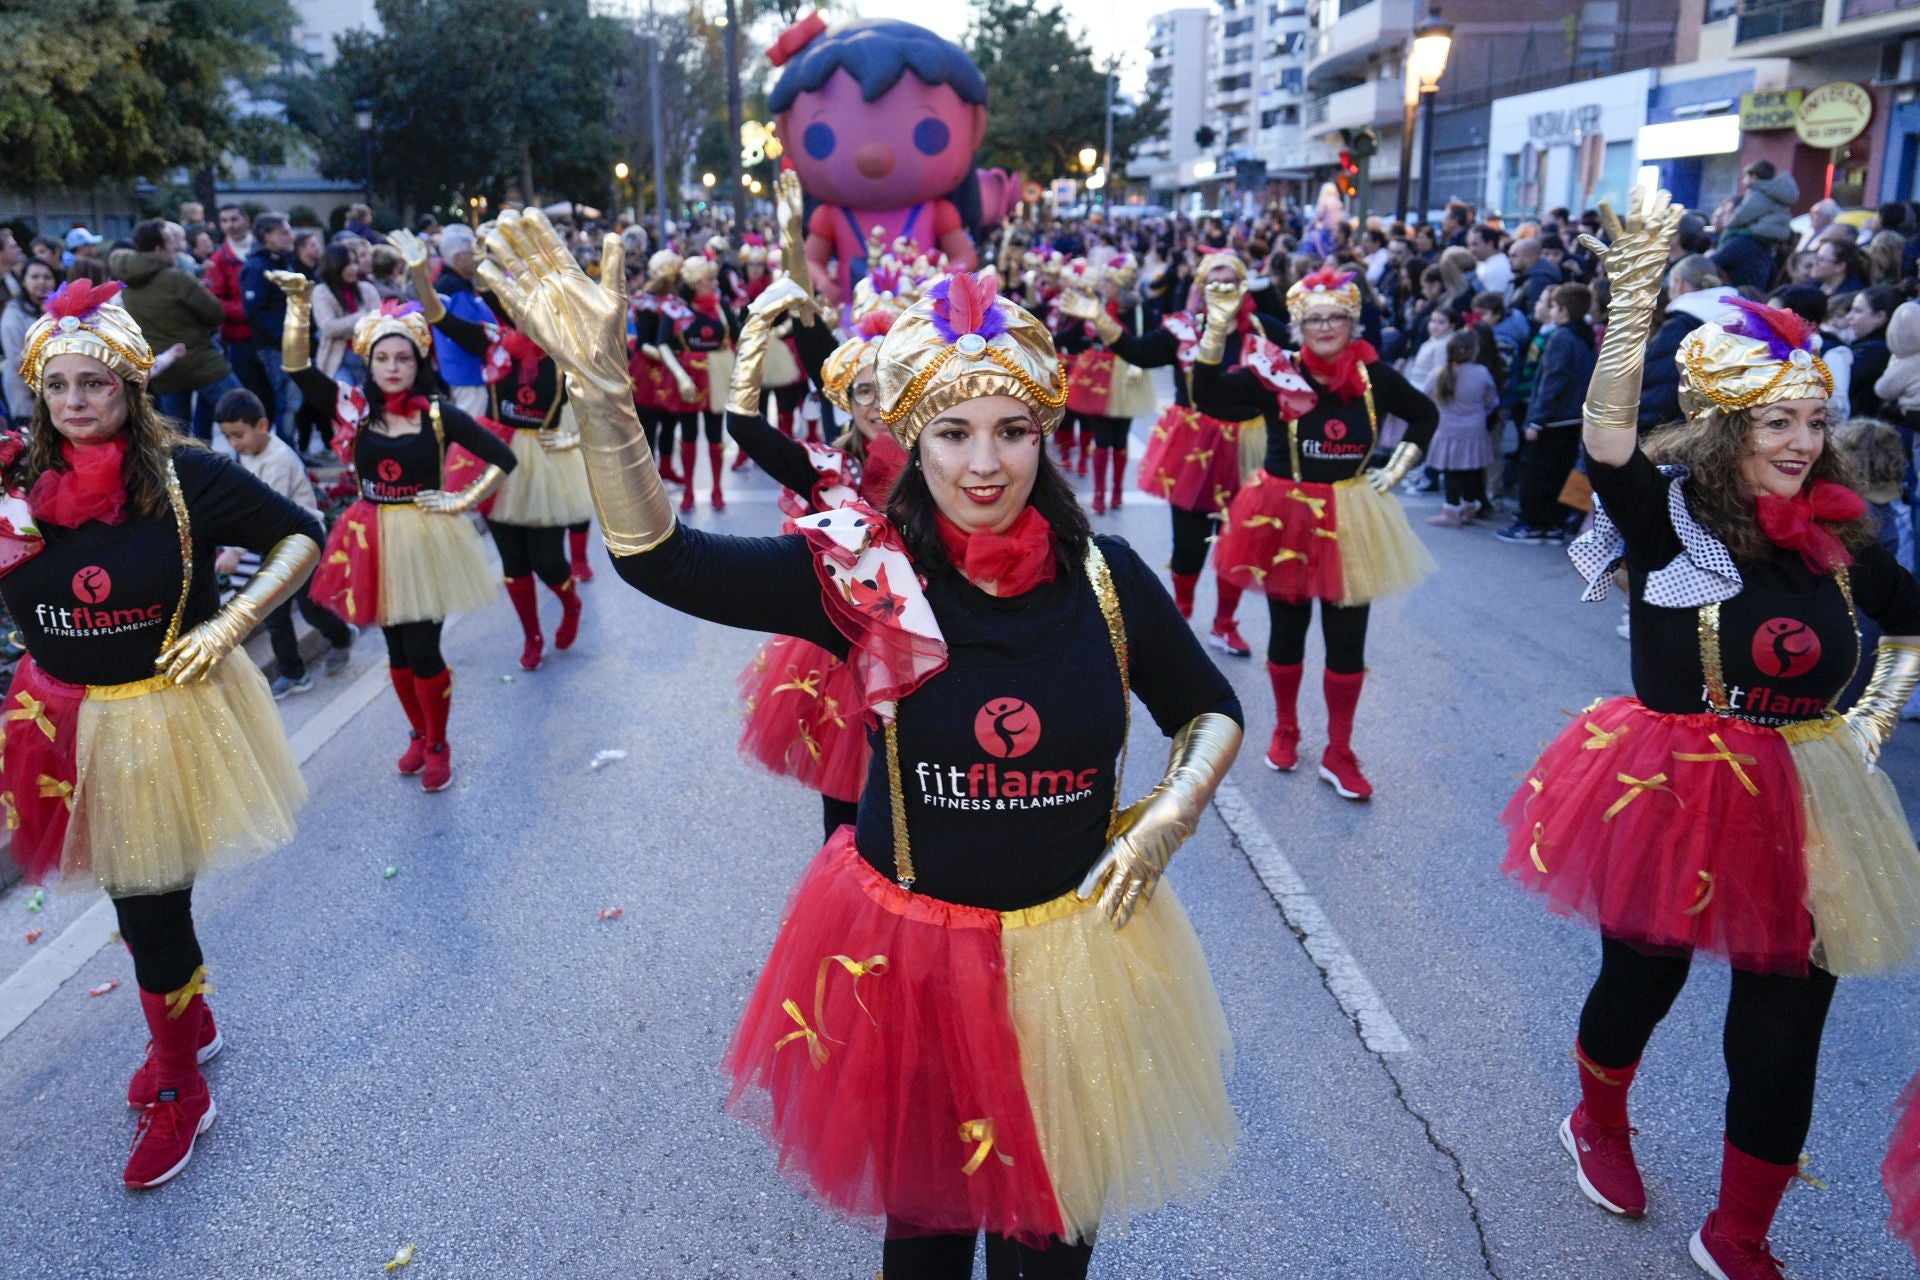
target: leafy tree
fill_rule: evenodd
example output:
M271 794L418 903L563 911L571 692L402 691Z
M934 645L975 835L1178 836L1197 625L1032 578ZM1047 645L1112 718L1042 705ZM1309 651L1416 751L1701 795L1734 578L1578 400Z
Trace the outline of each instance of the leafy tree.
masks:
M287 0L8 0L0 9L0 155L5 155L8 184L20 189L47 185L90 186L96 182L160 176L177 167L205 169L217 164L226 151L248 143L249 127L235 108L231 85L255 83L283 54L295 16Z
M618 144L614 130L615 66L624 62L630 34L617 20L591 14L587 0L378 0L382 32L352 31L338 39L336 60L314 76L286 76L278 87L290 120L317 139L322 173L334 178L359 179L365 170L364 141L353 121L355 101L371 103L374 187L397 204L438 206L455 194L534 199L567 192L597 204L605 201Z
M1106 78L1082 32L1074 28L1056 0L975 0L966 44L989 85L989 116L979 162L1019 170L1036 179L1071 173L1082 147L1103 145L1107 106ZM1157 90L1139 104L1115 97L1111 172L1123 173L1136 147L1164 127L1166 111Z
M640 208L652 208L652 126L649 114L648 41L658 41L662 145L669 203L677 203L678 189L690 153L698 164L705 158L697 151L706 123L717 113L724 122L725 98L719 50L681 14L648 16L635 20L627 34L627 48L614 75L614 132L623 149L620 157L629 162Z

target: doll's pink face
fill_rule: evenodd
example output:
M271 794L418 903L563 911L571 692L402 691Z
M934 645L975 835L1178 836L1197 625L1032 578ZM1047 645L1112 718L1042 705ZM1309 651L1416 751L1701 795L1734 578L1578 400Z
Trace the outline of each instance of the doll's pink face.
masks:
M801 94L777 120L778 133L809 194L828 203L864 210L901 208L943 197L958 187L971 167L984 131L985 109L964 103L950 86L927 86L909 71L875 102L864 101L858 82L845 69L836 71L821 89Z

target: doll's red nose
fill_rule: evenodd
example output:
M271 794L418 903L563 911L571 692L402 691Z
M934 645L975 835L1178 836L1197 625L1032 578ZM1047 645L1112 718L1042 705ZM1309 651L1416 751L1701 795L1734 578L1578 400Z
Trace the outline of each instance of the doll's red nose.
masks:
M857 169L865 178L880 179L889 175L895 165L895 156L891 148L882 142L874 141L863 144L856 150L854 158Z

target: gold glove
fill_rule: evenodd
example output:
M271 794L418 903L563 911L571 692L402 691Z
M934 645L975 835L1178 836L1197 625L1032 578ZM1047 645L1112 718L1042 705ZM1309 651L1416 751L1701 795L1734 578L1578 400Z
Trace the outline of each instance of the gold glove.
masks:
M433 285L430 275L427 247L413 234L403 228L388 233L389 244L401 253L418 302L425 318L431 324L437 324L446 316L446 309Z
M1395 447L1384 467L1370 470L1365 474L1368 482L1378 493L1389 493L1408 476L1423 458L1424 453L1420 446L1404 440Z
M1076 290L1063 295L1060 302L1060 308L1063 314L1092 323L1102 345L1110 345L1124 335L1124 330L1109 313L1103 303L1096 296Z
M266 272L266 278L282 290L286 300L281 347L283 371L289 374L309 368L311 361L311 291L313 282L301 273L275 270Z
M1881 641L1872 678L1857 703L1843 716L1868 768L1876 766L1882 749L1893 734L1903 711L1920 680L1920 648Z
M795 313L802 316L804 323L810 323L814 314L811 269L804 254L806 237L804 195L797 170L785 170L776 178L775 191L780 241L781 263L787 279L802 291L802 309Z
M1144 797L1120 812L1109 847L1080 884L1077 895L1084 900L1099 892L1099 906L1118 927L1124 927L1141 901L1149 900L1173 853L1194 833L1202 812L1232 763L1241 742L1242 727L1225 714L1206 713L1187 723L1175 734L1165 777Z
M1237 323L1242 300L1245 293L1244 285L1238 282L1214 281L1205 285L1206 326L1198 344L1197 359L1201 363L1218 364L1223 359L1226 339Z
M1605 200L1600 205L1600 218L1611 240L1610 246L1585 233L1579 237L1581 245L1604 261L1611 290L1606 329L1584 406L1585 426L1614 430L1637 430L1642 382L1649 332L1672 238L1685 211L1664 190L1653 193L1637 186L1630 191L1627 216L1624 225Z
M156 669L177 685L203 679L279 605L291 598L312 571L320 556L320 545L304 534L293 534L276 543L248 584L211 617L174 640L156 659Z
M496 465L489 465L475 481L459 491L451 493L436 489L421 490L414 498L414 505L429 513L447 515L461 515L472 511L503 482L506 472Z
M636 416L626 364L627 300L624 289L624 245L616 234L605 237L601 284L588 280L543 215L534 210L523 217L509 210L487 240L488 258L478 271L518 325L564 369L582 440L592 495L605 546L616 556L642 553L664 542L675 529L675 517Z
M773 323L767 313L750 313L737 341L726 412L754 418L760 414L762 372Z

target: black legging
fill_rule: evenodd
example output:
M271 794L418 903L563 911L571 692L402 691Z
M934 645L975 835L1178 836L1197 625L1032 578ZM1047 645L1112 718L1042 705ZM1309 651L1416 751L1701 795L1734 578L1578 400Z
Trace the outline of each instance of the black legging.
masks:
M1370 610L1370 605L1344 606L1321 601L1320 608L1327 671L1340 674L1356 674L1365 671L1365 642ZM1268 597L1270 631L1268 645L1268 660L1277 666L1299 665L1304 659L1306 635L1310 626L1314 601L1290 602Z
M657 459L665 457L671 451L673 418L658 409L638 409L638 416L650 450Z
M857 801L846 801L822 794L824 834L829 837L842 825L857 825L858 805Z
M1190 511L1177 507L1170 507L1172 523L1173 545L1171 557L1171 572L1182 575L1197 575L1203 571L1210 545L1210 540L1218 531L1220 515Z
M154 994L169 994L186 985L203 962L191 914L191 886L163 894L113 898L120 933L132 955L138 986Z
M1082 415L1081 420L1085 428L1090 429L1096 447L1125 450L1128 445L1128 430L1131 420L1117 417Z
M407 623L382 627L388 650L390 666L411 671L417 679L433 679L446 670L440 644L443 621L433 620Z
M514 580L536 572L542 581L558 589L570 578L570 567L565 544L567 529L559 526L524 526L488 521L488 527L499 551L503 577Z
M806 380L771 389L777 408L784 413L796 413L804 402L808 387Z
M977 1239L974 1235L889 1236L883 1243L883 1274L887 1280L971 1280ZM986 1237L986 1272L988 1280L1082 1280L1088 1273L1093 1243L1070 1245L1056 1241L1046 1250L1037 1250L990 1233Z
M1814 965L1805 977L1765 974L1734 968L1723 1034L1723 1051L1729 1078L1725 1125L1726 1138L1740 1151L1774 1164L1797 1162L1810 1129L1822 1032L1837 980L1834 975ZM1687 953L1650 954L1616 938L1602 937L1602 967L1580 1016L1579 1041L1582 1052L1600 1068L1621 1068L1639 1060L1656 1026L1665 1016L1688 978L1691 958Z
M697 443L697 433L703 424L707 443L714 446L723 442L724 415L709 411L680 413L675 417L680 426L682 443Z
M1457 506L1470 502L1486 504L1486 479L1484 469L1449 469L1441 473L1446 504Z

